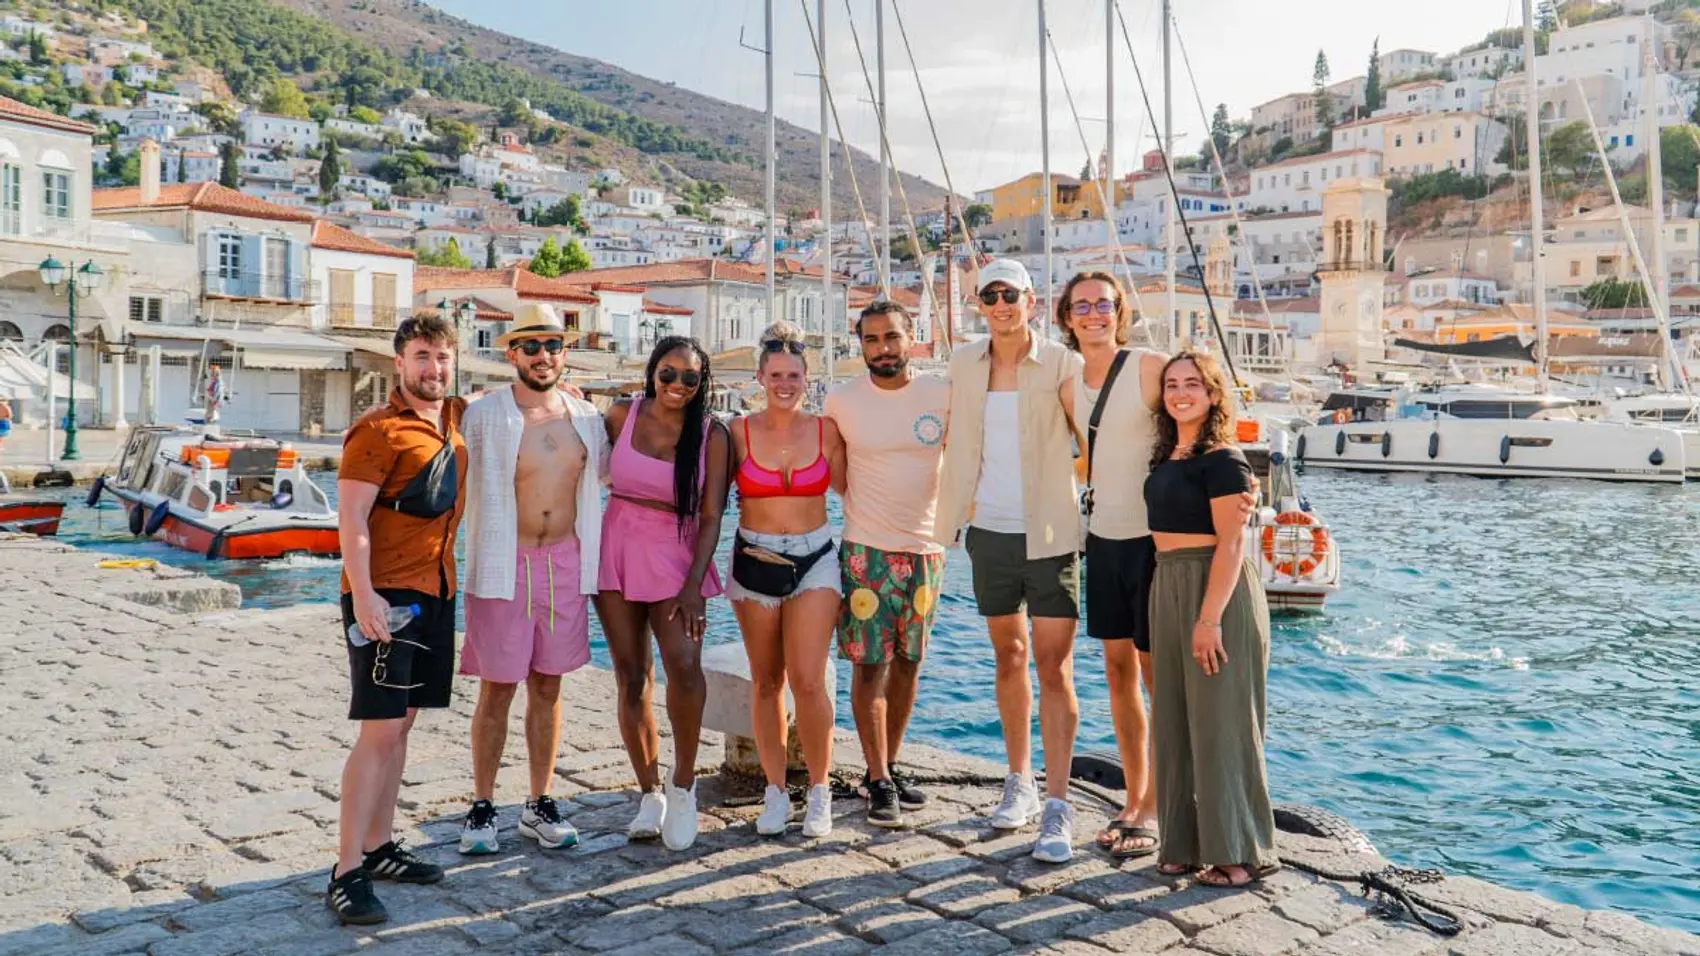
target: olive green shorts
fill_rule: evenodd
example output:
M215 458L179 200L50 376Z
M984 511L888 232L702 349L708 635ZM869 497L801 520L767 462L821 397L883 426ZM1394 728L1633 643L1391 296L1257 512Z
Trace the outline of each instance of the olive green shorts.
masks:
M1079 565L1076 553L1033 559L1027 558L1024 534L999 533L969 526L964 544L971 562L973 590L980 616L998 617L1016 614L1024 608L1031 617L1078 619Z

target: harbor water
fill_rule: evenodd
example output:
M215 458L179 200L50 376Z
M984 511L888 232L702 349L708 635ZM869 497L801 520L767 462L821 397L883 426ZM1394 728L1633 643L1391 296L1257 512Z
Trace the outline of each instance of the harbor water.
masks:
M1700 686L1700 596L1700 488L1641 487L1582 482L1350 475L1324 472L1305 475L1302 486L1344 549L1344 588L1324 613L1276 620L1270 678L1269 776L1275 798L1316 804L1347 816L1388 856L1406 866L1436 866L1590 908L1616 907L1656 923L1700 932ZM911 732L915 739L994 759L1002 757L990 651L970 596L966 557L953 552ZM72 489L62 537L79 545L186 566L241 585L247 607L335 601L338 563L320 559L217 563L130 536L114 503L87 510ZM1075 675L1081 700L1080 749L1114 750L1100 648L1081 634ZM729 606L711 601L711 643L739 639ZM592 633L596 660L608 664L599 633ZM847 698L838 719L849 725Z

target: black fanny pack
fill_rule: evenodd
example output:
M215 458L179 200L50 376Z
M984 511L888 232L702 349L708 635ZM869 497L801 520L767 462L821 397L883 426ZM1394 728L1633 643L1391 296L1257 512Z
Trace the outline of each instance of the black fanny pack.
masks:
M738 533L734 540L731 567L733 579L740 585L751 592L774 598L784 598L795 592L808 572L823 558L835 550L836 543L829 540L813 553L800 556L780 554L751 543Z
M408 482L399 495L392 498L379 497L375 503L379 507L424 519L434 519L452 510L455 506L458 494L458 463L452 442L445 442L441 450Z

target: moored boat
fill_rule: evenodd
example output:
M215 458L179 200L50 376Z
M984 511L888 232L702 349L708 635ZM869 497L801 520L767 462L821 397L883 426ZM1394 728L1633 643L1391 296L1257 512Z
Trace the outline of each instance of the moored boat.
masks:
M1260 509L1246 532L1246 552L1259 572L1272 611L1322 610L1328 597L1340 589L1341 562L1338 543L1326 524L1298 489L1294 464L1288 450L1291 435L1278 429L1264 438L1261 423L1242 419L1241 447L1259 480ZM1255 424L1259 433L1250 431Z
M49 536L57 534L64 506L62 502L15 493L0 493L0 531L21 532L41 536Z
M156 537L174 547L214 558L251 559L280 557L293 554L336 556L340 554L336 515L325 494L307 475L304 460L287 444L264 438L221 438L188 429L149 426L132 432L114 475L99 478L89 497L91 505L101 493L111 493L126 506L131 533Z

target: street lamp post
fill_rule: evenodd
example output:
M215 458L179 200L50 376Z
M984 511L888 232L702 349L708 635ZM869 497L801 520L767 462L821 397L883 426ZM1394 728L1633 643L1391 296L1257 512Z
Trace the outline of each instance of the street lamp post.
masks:
M67 406L68 413L64 445L60 460L73 461L81 458L77 447L77 418L75 388L77 380L76 362L77 348L77 303L79 296L90 295L99 288L105 276L103 270L91 260L77 266L67 266L51 256L40 264L38 271L42 282L57 295L60 283L65 285L68 304L68 317L70 333L68 378L69 382Z

